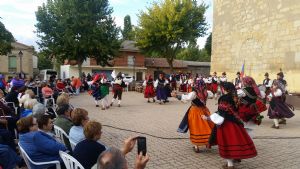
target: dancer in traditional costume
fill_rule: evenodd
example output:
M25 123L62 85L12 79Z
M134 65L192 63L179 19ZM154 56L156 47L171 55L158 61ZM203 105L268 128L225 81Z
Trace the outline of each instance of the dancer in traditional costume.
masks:
M235 78L234 84L236 89L241 89L241 73L239 72L238 71L236 75L238 76Z
M147 98L148 99L148 103L150 103L150 100L151 98L154 103L155 101L155 97L154 99L155 95L154 82L152 77L150 74L147 79L146 77L146 79L143 84L144 87L145 85L144 98Z
M100 75L96 75L93 80L94 81L90 82L91 86L91 94L94 98L96 106L97 107L99 107L99 100L101 100L101 96L100 85Z
M113 83L113 91L114 95L112 100L110 106L113 106L114 101L117 99L118 101L118 107L122 106L121 105L122 96L123 88L126 87L126 86L123 80L123 76L122 76L121 72L119 72L115 79Z
M234 159L240 159L238 160L250 158L257 156L257 152L254 144L252 140L248 134L243 126L243 121L239 118L236 105L235 99L236 95L235 86L229 82L225 82L222 87L226 93L218 99L218 111L209 116L202 116L203 119L210 120L217 125L212 132L210 140L210 144L214 145L218 145L219 153L222 158L226 159L227 163L223 167L223 169L234 169Z
M189 129L190 133L190 140L194 147L193 147L195 152L198 153L200 152L199 146L205 146L209 147L209 144L208 144L211 133L214 126L214 125L211 121L207 121L202 119L202 115L209 116L210 116L210 112L206 106L207 94L206 87L204 82L202 79L198 79L200 80L197 80L195 86L193 87L193 91L188 94L184 94L180 95L172 94L180 100L187 101L192 101L190 106L183 119L178 129L178 132L182 133L186 133Z
M110 85L107 80L107 78L105 74L102 75L102 76L100 88L102 101L102 110L108 109L110 107L109 104L109 89Z
M269 72L265 73L265 78L263 82L263 86L265 87L265 92L264 90L266 97L264 99L265 104L266 102L267 96L271 93L272 81L269 77L269 73L267 73Z
M212 78L210 74L205 80L207 90L211 91L212 93Z
M286 124L286 119L284 118L290 118L294 116L294 113L291 111L294 110L292 106L287 104L285 101L285 84L281 83L283 82L279 80L274 80L271 90L271 92L268 97L268 98L270 101L270 105L268 111L268 115L270 119L273 119L274 123L272 126L272 128L279 129L279 124Z
M194 86L194 81L192 75L190 75L188 80L187 83L187 91L188 93L192 92L193 84Z
M226 82L227 82L226 72L223 72L221 77L219 78L220 82L219 84L221 96L222 95L224 94L224 90L223 92L221 86Z
M167 81L165 79L163 74L159 74L159 78L156 81L154 85L155 85L156 89L156 95L157 99L159 102L159 104L166 103L167 101L167 95L166 91L165 86L167 83Z
M218 79L217 74L218 73L214 72L212 78L212 88L211 88L215 98L217 98L218 86Z
M176 76L175 75L171 75L169 79L170 85L171 85L172 91L176 91L177 89L177 85Z
M253 138L253 131L256 125L260 125L263 118L264 117L259 114L262 112L266 110L267 110L267 108L262 99L261 94L253 78L248 76L242 78L242 89L238 89L237 93L238 93L239 100L238 105L238 114L244 123L244 127L248 133L251 138Z
M180 87L179 91L182 92L187 92L187 83L186 76L182 74L180 77Z

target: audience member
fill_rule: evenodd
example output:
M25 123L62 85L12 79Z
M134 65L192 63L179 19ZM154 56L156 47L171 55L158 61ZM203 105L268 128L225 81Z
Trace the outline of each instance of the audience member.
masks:
M51 118L51 116L45 114L43 115L42 115L37 118L37 122L39 130L45 133L54 138L55 136L53 132L52 133L53 129L53 122Z
M59 154L59 151L67 151L66 146L58 142L53 138L47 134L38 130L38 125L36 121L36 119L31 116L28 117L22 118L17 122L18 129L20 133L19 138L19 143L31 159L36 162L44 162L57 160L61 161ZM31 168L40 168L42 169L50 167L49 165L45 166L37 166L33 164L31 164Z
M84 132L83 128L89 120L88 113L85 109L77 108L75 108L72 112L72 119L74 126L70 129L69 138L71 140L76 144L85 139Z
M20 118L25 117L32 115L32 110L34 105L38 103L39 102L35 99L27 99L24 104L24 108L25 110L21 113Z
M78 160L83 166L85 168L90 168L96 164L98 156L106 149L105 146L98 142L97 141L101 138L102 130L101 132L102 126L99 122L93 121L89 121L84 127L84 134L86 139L78 143L75 148L73 152L73 154L74 158Z

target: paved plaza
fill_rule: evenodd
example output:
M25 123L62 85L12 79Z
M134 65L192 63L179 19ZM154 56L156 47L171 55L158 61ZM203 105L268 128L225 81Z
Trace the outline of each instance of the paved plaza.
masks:
M143 94L134 92L123 92L122 107L113 107L105 111L100 108L95 107L93 98L87 94L72 97L71 102L75 107L86 108L89 112L90 119L96 120L100 122L104 125L103 129L103 134L101 140L108 146L121 147L124 139L130 136L140 135L128 130L136 131L149 134L154 136L147 136L147 147L150 160L146 167L150 169L206 169L215 169L220 168L226 162L219 156L217 147L214 147L210 150L206 150L198 154L194 153L192 146L188 138L189 134L181 134L176 132L179 124L190 104L191 103L184 103L172 98L169 104L164 105L160 105L156 103L148 103L143 98ZM262 124L255 131L256 138L254 140L258 153L258 157L250 159L243 160L241 164L235 165L239 169L300 169L300 111L295 111L296 116L287 121L287 125L282 125L279 130L271 129L272 121L263 113L265 117ZM132 169L136 154L136 147L127 157L130 167ZM216 100L212 99L208 101L208 106L211 112L217 111ZM104 126L107 125L127 130L121 130Z

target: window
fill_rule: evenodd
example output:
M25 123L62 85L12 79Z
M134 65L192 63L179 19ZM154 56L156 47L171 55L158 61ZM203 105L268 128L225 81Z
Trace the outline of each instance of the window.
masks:
M143 72L137 72L136 75L136 81L142 81L143 79Z
M127 62L128 66L134 66L134 64L135 60L133 59L135 59L134 56L128 56L128 61Z
M8 59L8 71L11 72L16 72L17 66L17 57L15 56L9 56Z

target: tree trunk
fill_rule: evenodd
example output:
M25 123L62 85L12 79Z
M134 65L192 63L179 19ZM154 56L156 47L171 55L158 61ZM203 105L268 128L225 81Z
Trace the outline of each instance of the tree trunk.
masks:
M82 62L78 62L78 68L79 78L81 78L82 74Z
M170 59L166 58L168 63L170 67L170 70L173 75L174 72L173 63L173 59Z

